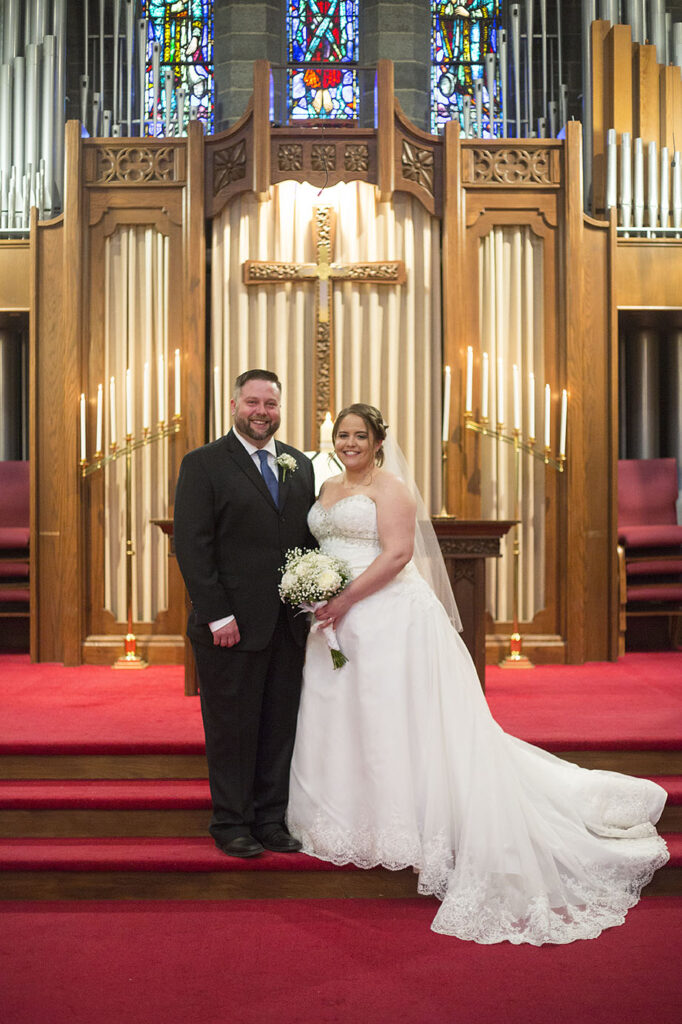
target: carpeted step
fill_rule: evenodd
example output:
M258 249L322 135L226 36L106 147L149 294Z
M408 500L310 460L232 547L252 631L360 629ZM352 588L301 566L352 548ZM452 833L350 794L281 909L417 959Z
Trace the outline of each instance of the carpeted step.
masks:
M12 780L0 782L0 838L66 838L126 837L206 838L211 805L208 783L202 779L128 780ZM682 832L682 776L658 776L654 779L668 791L669 797L660 822L662 831Z
M239 898L412 897L416 895L416 880L412 869L394 872L381 868L364 871L351 866L338 866L300 854L279 854L267 852L259 857L246 859L225 857L209 839L114 839L9 839L0 841L0 899L228 899Z
M210 794L207 781L190 779L180 780L15 780L0 782L0 837L158 837L205 837L211 812Z
M350 866L337 866L300 854L287 855L270 853L251 859L227 858L207 839L118 839L106 840L78 839L0 840L0 899L104 898L109 899L213 899L285 897L306 898L345 897L400 897L416 895L416 879L412 869L394 872L379 867L365 872ZM647 894L682 894L682 835L665 835L672 856L669 864L656 874Z

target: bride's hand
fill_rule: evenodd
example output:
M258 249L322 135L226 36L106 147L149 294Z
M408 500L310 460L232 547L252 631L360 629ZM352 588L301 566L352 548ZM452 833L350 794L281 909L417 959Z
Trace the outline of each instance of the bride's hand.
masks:
M335 628L338 622L347 612L353 603L346 591L343 591L327 602L315 612L315 616L323 627L329 625Z

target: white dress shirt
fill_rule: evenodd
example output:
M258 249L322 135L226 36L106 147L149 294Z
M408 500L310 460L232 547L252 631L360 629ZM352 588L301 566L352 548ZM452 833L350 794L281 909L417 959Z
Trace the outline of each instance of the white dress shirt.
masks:
M277 456L274 437L270 437L266 445L261 448L256 447L251 441L240 434L237 430L233 428L234 435L242 444L250 456L259 473L261 473L260 462L257 453L261 450L265 450L268 454L268 464L277 478L278 475L278 469L275 461ZM225 625L234 620L235 615L230 615L209 623L209 627L213 633Z

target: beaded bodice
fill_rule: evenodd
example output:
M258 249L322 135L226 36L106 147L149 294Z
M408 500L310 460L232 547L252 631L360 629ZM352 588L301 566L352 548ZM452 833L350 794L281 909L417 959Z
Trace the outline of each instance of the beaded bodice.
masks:
M378 535L376 506L373 500L363 493L342 498L327 510L318 500L312 507L308 516L308 521L311 531L318 541L323 552L335 556L348 564L354 576L365 570L382 550Z

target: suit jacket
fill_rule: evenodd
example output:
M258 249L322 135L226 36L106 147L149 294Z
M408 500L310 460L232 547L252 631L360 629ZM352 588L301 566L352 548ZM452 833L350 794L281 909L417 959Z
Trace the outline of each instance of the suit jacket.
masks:
M232 430L222 438L187 453L182 461L176 490L174 536L176 556L193 606L187 629L190 638L212 644L208 623L233 614L240 631L242 650L262 650L271 639L281 607L278 589L285 552L291 548L316 546L307 526L307 514L315 499L313 466L303 453L276 440L276 454L290 453L298 463L296 471L279 472L279 509L275 504L256 464ZM307 631L305 617L290 611L290 623L297 643L304 644Z

